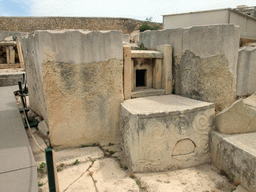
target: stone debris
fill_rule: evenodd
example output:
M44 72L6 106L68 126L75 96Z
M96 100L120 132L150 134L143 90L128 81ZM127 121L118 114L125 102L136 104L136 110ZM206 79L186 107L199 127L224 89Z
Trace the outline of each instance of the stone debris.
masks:
M256 116L251 112L248 113L248 111L244 104L242 98L234 103L229 107L225 108L223 111L216 115L216 120L215 118L216 126L217 128L220 133L227 134L235 134L242 133L255 132L256 130ZM251 114L252 116L249 115Z

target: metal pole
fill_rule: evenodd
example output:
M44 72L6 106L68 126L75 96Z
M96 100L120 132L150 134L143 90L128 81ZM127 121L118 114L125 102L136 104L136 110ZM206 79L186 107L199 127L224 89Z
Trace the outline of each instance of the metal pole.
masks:
M45 149L46 160L47 166L48 181L49 187L49 192L56 192L55 176L54 169L53 156L52 149L50 148L46 148L48 149Z

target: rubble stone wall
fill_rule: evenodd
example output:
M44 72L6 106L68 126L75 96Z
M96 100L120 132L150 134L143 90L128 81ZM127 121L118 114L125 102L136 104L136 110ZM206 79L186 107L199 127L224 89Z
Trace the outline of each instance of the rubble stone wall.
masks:
M79 146L87 144L117 142L119 141L119 118L120 104L123 100L123 77L122 32L118 31L98 32L94 32L79 30L64 30L62 31L37 31L23 39L25 63L27 64L26 69L28 77L28 84L30 91L30 97L31 109L43 116L48 125L52 146L66 147Z
M122 33L128 34L135 30L138 30L141 25L142 25L144 21L137 20L125 18L110 18L90 17L92 18L84 17L0 17L0 31L12 31L31 32L37 30L44 30L67 29L75 29L98 30L120 30L124 32ZM151 22L153 23L148 24L154 26L154 25L162 27L162 23L157 23Z
M173 48L173 69L175 94L176 94L194 99L216 103L215 104L216 110L221 110L235 101L236 97L236 78L237 62L239 43L239 32L238 27L231 25L211 25L207 26L198 26L187 28L183 28L154 31L147 31L140 34L140 42L144 44L144 46L150 49L156 50L158 45L165 44L171 44Z

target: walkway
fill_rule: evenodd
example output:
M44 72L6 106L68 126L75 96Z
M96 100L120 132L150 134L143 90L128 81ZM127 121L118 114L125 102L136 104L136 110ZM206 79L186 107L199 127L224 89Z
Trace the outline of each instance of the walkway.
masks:
M34 192L38 191L37 174L37 169L33 155L28 140L23 124L16 101L13 91L19 90L17 86L10 86L8 87L0 87L0 191L9 192L23 191L26 192Z

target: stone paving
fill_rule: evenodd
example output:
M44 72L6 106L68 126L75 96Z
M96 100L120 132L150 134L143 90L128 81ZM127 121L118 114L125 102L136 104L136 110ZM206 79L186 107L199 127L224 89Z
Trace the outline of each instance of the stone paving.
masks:
M161 172L151 173L144 173L134 174L127 168L125 159L123 159L121 148L119 145L114 145L110 143L109 146L89 146L78 148L56 151L56 159L58 172L59 188L61 192L82 192L86 191L95 192L111 192L115 191L120 192L167 192L171 191L176 192L229 192L236 187L231 184L225 176L219 174L220 172L217 168L210 164L206 164L181 170ZM46 174L40 174L39 170L38 178L39 188L39 192L48 192L48 183ZM35 157L39 168L43 161L44 163L44 153L38 154ZM36 145L32 145L32 149L35 149ZM38 134L35 130L33 134ZM30 142L34 142L31 139Z

